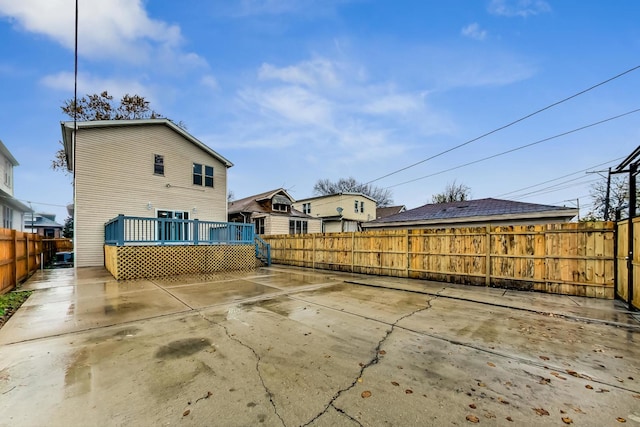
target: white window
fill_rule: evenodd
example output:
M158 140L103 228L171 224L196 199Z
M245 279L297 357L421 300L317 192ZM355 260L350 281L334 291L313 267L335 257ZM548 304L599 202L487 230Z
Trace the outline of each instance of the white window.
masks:
M311 212L311 203L303 203L303 213L308 214L312 213Z
M13 210L10 208L4 205L3 210L3 228L8 229L12 229L13 227Z
M193 184L196 185L208 187L214 187L214 167L195 163L193 165Z
M4 180L5 185L10 188L12 184L11 183L12 169L12 165L10 161L5 159L5 163Z
M289 233L290 234L306 234L308 231L308 222L303 220L290 220Z

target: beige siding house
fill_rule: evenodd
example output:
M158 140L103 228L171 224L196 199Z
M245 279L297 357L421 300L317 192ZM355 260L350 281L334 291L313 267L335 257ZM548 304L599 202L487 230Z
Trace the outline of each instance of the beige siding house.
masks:
M0 228L13 229L20 231L24 231L24 213L30 211L29 207L18 201L14 196L14 180L13 167L20 165L4 144L0 140Z
M323 222L323 232L337 232L360 231L362 223L376 219L376 201L369 196L359 193L340 193L331 195L315 197L299 200L294 203L294 208L312 217L321 218Z
M322 220L303 213L293 207L295 201L284 189L280 188L230 202L228 217L230 222L252 223L255 227L256 234L261 235L292 234L321 233L322 229Z
M75 261L77 267L104 265L104 224L119 215L142 217L188 219L195 219L226 222L227 214L227 169L232 166L231 162L167 119L96 121L78 122L75 141L73 137L73 122L61 122L64 147L69 168L74 174L74 221Z

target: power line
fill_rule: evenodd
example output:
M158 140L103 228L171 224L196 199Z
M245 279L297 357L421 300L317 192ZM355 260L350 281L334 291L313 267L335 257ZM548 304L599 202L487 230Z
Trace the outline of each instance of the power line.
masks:
M458 145L457 145L439 153L405 167L399 169L365 183L366 185L380 180L411 168L441 156L462 147L472 143L527 119L581 95L634 71L640 68L640 65L638 65L590 87L533 112L511 122Z
M499 153L460 165L427 175L407 181L386 187L387 189L410 183L457 169L478 163L507 154L535 145L580 131L592 127L629 115L640 111L640 109L636 109L631 111L615 116L568 131L549 137L527 144Z
M549 180L536 184L525 187L495 196L497 198L503 197L507 195L515 193L532 188L561 179L580 173L589 171L589 170L611 163L616 162L626 157L621 155L621 157L602 163L571 173Z

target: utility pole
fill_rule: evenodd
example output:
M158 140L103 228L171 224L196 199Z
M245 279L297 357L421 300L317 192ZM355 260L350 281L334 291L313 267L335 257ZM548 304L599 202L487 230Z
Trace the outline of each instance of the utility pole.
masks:
M578 212L577 219L579 223L580 220L580 207L579 198L576 199L576 200Z
M607 221L609 220L610 198L611 175L611 168L608 169L607 183L605 200L604 213L604 220Z

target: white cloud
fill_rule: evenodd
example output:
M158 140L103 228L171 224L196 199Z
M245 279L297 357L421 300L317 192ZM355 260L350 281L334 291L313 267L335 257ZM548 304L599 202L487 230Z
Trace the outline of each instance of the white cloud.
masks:
M383 95L372 100L364 105L363 111L370 114L381 115L392 114L396 113L401 114L405 114L410 112L419 110L422 106L422 100L419 95L399 94L393 94L391 95Z
M484 40L487 35L487 31L481 29L478 23L472 23L465 27L461 31L461 35L478 40Z
M503 16L511 17L515 16L526 17L543 13L547 13L551 11L550 5L544 0L492 0L488 9L490 13Z
M165 56L170 53L173 59L188 64L193 64L195 54L182 54L179 49L182 38L180 28L162 21L153 19L148 16L142 0L115 0L103 1L79 0L79 20L78 48L80 55L90 58L123 60L134 63L144 63L159 54ZM70 50L74 50L75 38L75 3L69 0L0 0L0 15L12 21L17 28L30 32L44 35Z
M212 75L205 75L201 78L200 82L203 86L207 87L210 89L215 90L219 89L219 84L216 78Z
M333 62L323 59L318 58L311 61L306 61L296 65L278 68L270 64L262 64L258 72L259 79L264 80L277 80L286 83L311 87L321 86L330 87L334 87L338 86L340 82L336 72L338 65Z
M106 90L115 98L119 98L125 94L137 94L143 96L154 105L154 93L152 89L137 81L126 79L106 79L100 78L86 74L79 74L78 79L78 96L80 97L86 94L100 93ZM69 93L73 93L74 87L74 73L66 72L49 75L42 78L40 82L45 86L52 89Z
M241 1L228 4L223 3L221 7L228 9L232 15L241 16L264 15L287 15L293 14L309 16L315 16L324 15L332 12L338 5L348 2L352 0L241 0Z

